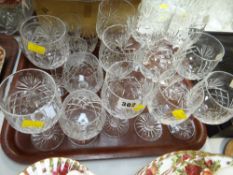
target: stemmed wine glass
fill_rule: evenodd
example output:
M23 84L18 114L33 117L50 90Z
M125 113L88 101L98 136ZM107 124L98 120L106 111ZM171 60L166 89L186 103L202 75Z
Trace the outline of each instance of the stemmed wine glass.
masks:
M160 80L157 86L153 90L151 94L151 98L148 104L148 108L151 115L153 116L163 124L168 125L172 135L180 139L186 140L191 138L195 131L195 126L192 120L188 120L189 118L194 112L201 104L203 99L203 93L190 93L191 86L190 82L186 80L182 77L176 73L175 69L170 69L165 72L160 76Z
M55 149L63 142L64 135L58 125L56 124L60 116L59 111L60 113L61 102L54 79L47 73L41 70L35 69L25 69L17 72L8 76L0 85L0 107L6 119L10 125L18 131L24 133L28 134L32 134L31 137L32 144L38 149L43 151L47 151Z
M110 26L117 24L119 24L126 25L129 18L131 16L135 15L135 13L136 11L134 6L127 0L120 0L122 1L116 0L104 0L100 2L98 10L96 26L96 29L98 37L102 40L102 37L104 30Z
M94 92L87 90L82 89L84 90L78 90L74 91L68 95L65 99L63 103L61 116L60 120L60 124L63 131L70 139L74 144L76 144L81 145L90 143L101 132L105 122L106 116L106 114L104 108L102 107L101 100Z
M192 92L193 94L197 95L196 91L199 94L203 94L203 100L201 104L197 110L195 111L194 116L195 117L203 123L212 125L216 125L221 124L227 121L232 118L233 114L233 75L229 73L221 71L216 71L209 73L206 78L199 82L193 87ZM192 101L195 99L191 99Z
M62 72L62 67L67 60L69 55L69 43L67 39L67 28L64 22L60 19L54 16L46 15L40 15L29 18L23 22L20 28L20 32L21 40L24 50L24 52L31 63L40 68L51 71L50 72L59 86L63 86L62 77L61 78Z
M106 75L104 83L102 88L101 95L103 105L108 113L111 115L106 122L104 131L109 135L114 136L121 136L125 134L128 130L128 124L127 120L135 117L139 114L142 113L145 108L145 103L144 99L151 88L154 85L140 73L139 67L136 63L127 61L122 61L114 64L110 67Z
M210 72L214 70L214 69L217 65L222 59L225 53L225 50L223 46L219 40L215 37L209 34L202 32L194 32L196 31L192 32L192 36L198 36L198 39L195 40L189 48L185 49L181 48L178 52L174 57L174 61L173 62L177 72L182 76L187 79L192 80L198 80L202 79Z
M69 56L68 60L64 66L63 74L64 82L65 89L69 91L70 92L74 91L78 89L86 89L90 90L94 92L98 92L102 86L104 77L102 68L99 64L99 62L97 58L92 54L87 52L77 52Z
M107 70L108 72L109 67L113 64L120 61L132 61L132 60L136 61L139 56L141 52L140 51L141 45L132 38L131 34L126 25L118 24L114 24L116 25L109 26L103 33L102 37L102 41L99 52L99 58L100 64L106 72Z

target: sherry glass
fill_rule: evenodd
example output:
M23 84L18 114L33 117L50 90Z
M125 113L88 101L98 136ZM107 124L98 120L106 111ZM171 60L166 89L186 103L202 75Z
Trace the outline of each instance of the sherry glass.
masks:
M86 52L77 52L69 56L68 60L64 66L63 74L64 84L65 88L70 92L74 91L78 89L85 89L90 90L94 92L98 92L100 89L103 83L103 77L104 77L102 68L101 67L98 60L93 54Z
M201 81L196 84L193 88L193 94L194 94L199 91L199 94L203 92L204 95L202 103L196 111L195 110L194 117L195 117L203 123L212 125L216 125L221 124L227 121L232 118L233 114L233 75L229 73L221 71L215 71L210 73L209 72L208 76Z
M169 125L169 129L172 135L180 139L186 140L191 138L194 134L195 130L195 127L192 120L188 120L189 118L194 112L201 104L203 99L203 93L190 93L191 86L189 82L180 76L172 69L165 71L160 77L160 80L158 85L153 90L151 94L151 98L148 104L148 108L151 115L153 116L163 124Z
M112 116L113 120L105 122L111 125L111 127L105 127L105 133L112 136L119 136L125 134L128 130L128 124L126 120L136 117L138 114L142 113L145 108L145 102L144 100L153 85L152 82L145 78L141 73L137 64L133 62L126 61L122 61L114 64L110 67L106 75L104 83L102 88L101 95L103 105L109 114ZM126 125L123 127L118 123ZM114 131L114 133L111 132Z
M135 13L136 11L134 6L127 0L120 0L122 1L116 0L103 0L99 5L97 17L96 27L96 31L99 38L102 39L102 37L104 30L110 26L114 25L115 24L119 24L126 25L129 18L131 16L135 15Z
M87 144L94 140L102 130L103 127L105 122L106 116L106 114L104 108L102 107L101 100L94 92L87 90L82 89L84 90L77 90L70 93L65 99L63 103L61 117L59 122L63 131L70 139L72 143L80 145Z
M0 85L0 107L6 119L11 126L18 131L24 133L28 134L32 134L31 137L32 144L38 149L43 151L47 151L55 149L63 142L64 135L58 125L56 124L60 116L61 99L58 95L57 88L54 79L47 73L41 70L35 69L25 69L17 72L8 76Z
M222 59L225 53L225 50L223 46L219 40L213 36L209 34L201 32L193 32L192 35L194 35L198 36L198 39L189 47L191 48L183 49L181 48L179 52L174 56L174 60L173 62L177 72L182 76L187 79L192 80L199 80L204 78L209 72L213 71L213 70Z

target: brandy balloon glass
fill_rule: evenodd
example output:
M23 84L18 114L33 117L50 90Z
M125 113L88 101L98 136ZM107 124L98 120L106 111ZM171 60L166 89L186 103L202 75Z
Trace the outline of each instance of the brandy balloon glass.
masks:
M212 125L216 125L221 124L231 119L233 115L233 75L229 73L221 71L215 71L213 72L208 74L208 76L194 86L192 91L195 96L196 96L198 91L204 94L202 103L196 111L195 110L194 117L195 117L203 123Z
M47 73L41 70L35 69L25 69L8 76L0 85L0 107L6 119L10 125L18 131L24 133L28 134L32 134L31 137L32 143L37 149L42 150L52 150L56 148L62 143L64 136L60 128L56 124L59 118L59 114L61 106L61 101L57 91L57 87L52 77Z
M102 107L101 100L96 94L91 91L87 90L77 90L68 95L65 99L63 103L62 112L60 120L60 124L62 129L64 132L70 139L73 143L78 144L87 144L89 143L101 132L105 122L106 116L106 114L104 108Z
M74 91L78 89L85 89L90 90L94 92L98 92L102 86L103 82L103 77L104 77L102 68L101 67L98 60L92 53L84 52L78 52L71 55L70 56L64 67L63 74L65 88L70 92Z

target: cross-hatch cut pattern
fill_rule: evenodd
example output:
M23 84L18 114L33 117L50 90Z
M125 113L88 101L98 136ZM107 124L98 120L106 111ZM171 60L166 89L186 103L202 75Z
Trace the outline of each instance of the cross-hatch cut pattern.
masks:
M228 92L228 91L222 89L216 88L215 89L213 88L214 89L209 89L209 91L211 95L217 102L218 103L225 107L229 107L230 105L230 98Z

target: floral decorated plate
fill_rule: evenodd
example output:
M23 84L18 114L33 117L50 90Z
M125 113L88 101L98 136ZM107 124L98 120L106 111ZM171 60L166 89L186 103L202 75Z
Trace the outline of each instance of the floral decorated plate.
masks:
M233 158L228 157L219 155L215 155L203 152L197 151L181 151L179 152L175 152L163 155L163 156L157 158L153 161L147 166L140 170L137 174L138 175L233 175Z
M18 175L94 175L93 173L89 171L86 167L82 165L77 161L68 158L60 157L53 157L55 158L50 158L39 161L28 167L22 172Z

